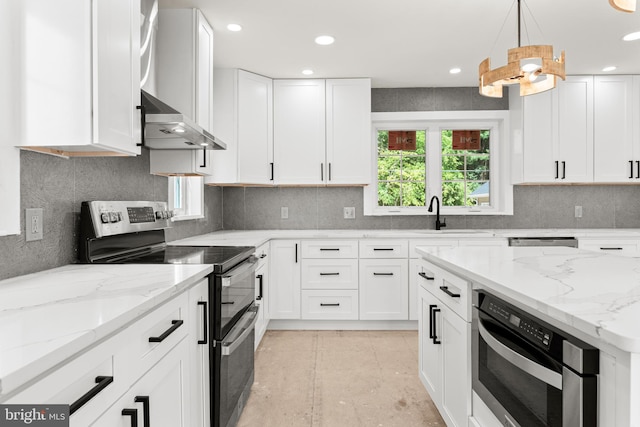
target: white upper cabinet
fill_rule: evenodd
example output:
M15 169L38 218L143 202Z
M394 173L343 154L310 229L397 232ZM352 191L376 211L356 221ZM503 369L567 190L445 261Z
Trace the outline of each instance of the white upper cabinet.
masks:
M640 135L633 133L633 126L637 124L640 117L637 107L640 91L637 84L634 89L633 81L637 77L618 75L610 76L596 76L595 84L595 180L599 182L634 182L640 179ZM636 110L634 115L634 102Z
M371 85L369 79L334 79L330 80L274 80L274 180L277 185L362 185L370 182L371 123L370 119L371 103Z
M206 184L245 184L272 185L274 181L273 172L273 86L272 79L238 69L215 69L213 84L214 96L213 133L227 143L227 150L215 152L212 159L213 167L212 176L205 179Z
M211 131L213 127L213 59L214 37L212 28L198 9L160 9L158 17L157 54L157 97L161 100L190 118L207 131ZM208 176L212 174L214 169L212 159L216 155L204 150L150 150L150 172L157 175Z
M69 0L58 2L40 0L2 1L0 12L11 26L12 48L2 43L5 73L11 82L11 91L0 99L0 117L10 117L13 142L21 148L65 156L140 155L141 113L136 108L140 103L140 5L138 1L126 0L99 1Z
M593 181L593 76L568 76L565 81L560 81L556 89L525 97L523 122L524 132L524 156L523 173L525 182L546 182L569 183Z

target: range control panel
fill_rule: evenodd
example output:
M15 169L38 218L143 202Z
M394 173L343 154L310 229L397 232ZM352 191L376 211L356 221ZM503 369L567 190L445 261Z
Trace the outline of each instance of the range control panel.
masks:
M89 202L83 202L89 210L96 237L100 237L144 231L154 230L167 228L171 226L171 219L173 216L173 212L168 210L167 202L135 201L91 201Z
M551 340L553 336L553 332L549 329L544 327L532 318L505 304L492 298L485 298L481 305L482 310L491 315L496 319L516 330L518 334L546 349L549 349Z

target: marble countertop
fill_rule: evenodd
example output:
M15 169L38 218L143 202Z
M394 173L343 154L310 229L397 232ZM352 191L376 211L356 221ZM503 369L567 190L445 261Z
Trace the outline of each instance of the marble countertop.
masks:
M616 256L611 254L561 247L463 247L444 249L429 247L418 247L417 251L426 259L457 275L464 277L474 282L474 286L492 290L512 300L522 307L534 313L542 313L558 326L564 325L586 334L596 343L606 343L628 352L640 353L640 259Z
M437 231L432 229L420 230L397 230L355 229L353 230L249 230L245 231L239 230L218 231L206 234L169 242L170 245L193 246L258 246L272 239L314 239L375 238L448 239L464 238L469 239L521 237L553 237L564 236L580 238L631 238L640 239L640 229L465 229L445 229Z
M37 273L0 281L0 401L13 390L116 331L168 299L192 286L213 270L211 265L113 265L79 264L61 267Z

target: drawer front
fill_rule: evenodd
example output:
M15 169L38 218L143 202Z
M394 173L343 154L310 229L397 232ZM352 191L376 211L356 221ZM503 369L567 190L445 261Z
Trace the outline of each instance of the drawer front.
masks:
M301 290L302 319L319 320L358 320L358 290Z
M258 260L256 265L256 269L265 264L269 262L270 248L270 243L268 242L258 247L254 253L254 257L255 255Z
M408 258L408 240L360 240L360 258Z
M308 258L317 258L321 259L332 258L343 258L358 259L358 242L355 240L310 240L301 242L301 255L303 259Z
M470 300L470 283L464 279L448 272L424 260L418 268L418 281L419 285L431 293L466 321L470 321L471 317Z
M409 241L409 250L410 258L421 258L421 255L416 252L416 246L437 247L458 247L458 240L452 239L413 239Z
M358 289L358 259L336 259L332 260L310 259L302 259L302 289Z
M623 240L619 241L609 240L579 240L579 249L591 250L616 255L621 255L634 254L638 249L638 245L636 241Z

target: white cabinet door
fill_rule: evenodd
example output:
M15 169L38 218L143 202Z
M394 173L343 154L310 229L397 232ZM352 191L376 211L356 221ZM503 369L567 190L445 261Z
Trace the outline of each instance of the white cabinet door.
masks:
M334 79L326 81L326 153L328 166L326 180L327 185L362 184L368 184L371 180L370 160L372 143L371 136L371 84L369 79Z
M300 309L300 299L301 267L299 250L300 242L296 240L272 240L271 245L269 312L272 319L299 319L301 314Z
M633 123L638 117L633 117L632 76L613 75L611 76L596 76L594 83L594 94L595 106L594 110L595 166L595 181L600 182L633 182L640 177L640 162L640 157L635 152L633 136Z
M555 149L557 136L554 132L554 121L555 101L552 90L541 93L524 97L523 104L523 177L525 182L552 182L556 180L556 154Z
M433 334L433 310L438 307L439 301L430 293L420 286L419 291L419 377L434 403L437 407L441 402L442 375L442 345L434 343Z
M194 118L198 124L210 132L213 125L212 115L213 109L213 71L214 36L212 28L206 20L201 12L196 13L196 48L197 53L195 56L195 101L196 109Z
M208 280L205 279L199 284L189 290L188 317L189 369L191 384L190 390L189 409L192 426L204 426L209 424L210 416L210 392L209 387L210 383L209 368L210 328L211 307L208 300Z
M408 320L408 259L360 259L359 307L361 320Z
M274 80L274 164L275 184L288 184L311 185L324 184L327 171L327 166L325 162L325 80Z
M258 319L255 326L255 348L257 348L266 331L269 320L269 266L267 261L258 266L255 272L256 288L255 292L256 298L256 304L258 307Z
M201 149L202 150L150 150L150 173L155 175L168 176L207 176L211 174L213 170L211 160L213 151Z

